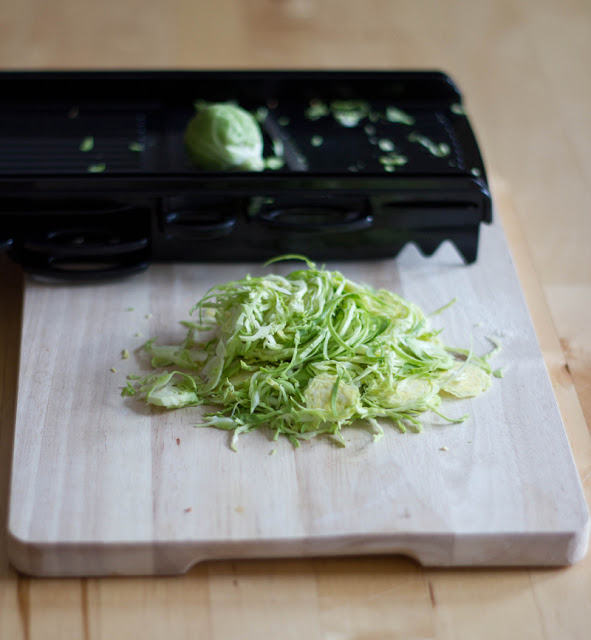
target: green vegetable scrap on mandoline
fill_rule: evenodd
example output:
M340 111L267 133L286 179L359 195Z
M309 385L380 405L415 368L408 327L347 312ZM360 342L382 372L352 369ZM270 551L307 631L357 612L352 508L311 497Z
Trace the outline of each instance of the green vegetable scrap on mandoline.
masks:
M387 290L379 290L348 280L342 273L321 268L304 256L288 255L271 260L266 265L282 260L302 260L306 265L285 275L250 276L213 287L190 311L195 320L182 323L189 329L182 343L174 345L158 345L153 338L144 345L154 368L159 370L140 379L131 375L121 395L135 396L150 404L172 409L214 404L218 409L206 415L200 425L233 431L232 448L236 449L238 435L264 427L274 431L274 439L284 435L296 446L321 434L332 436L344 446L342 428L364 420L377 439L383 435L382 418L404 432L408 428L421 431L420 414L430 411L450 422L462 422L467 416L455 419L445 416L440 409L443 397L463 398L479 395L490 387L493 374L489 362L499 345L483 356L475 356L470 349L454 348L443 343L440 330L430 328L430 317L446 309L449 304L428 316L416 305Z
M252 114L238 106L229 103L199 104L197 112L189 122L185 130L184 139L186 150L193 163L202 169L218 171L231 169L247 171L260 171L264 168L263 153L263 137L258 123Z

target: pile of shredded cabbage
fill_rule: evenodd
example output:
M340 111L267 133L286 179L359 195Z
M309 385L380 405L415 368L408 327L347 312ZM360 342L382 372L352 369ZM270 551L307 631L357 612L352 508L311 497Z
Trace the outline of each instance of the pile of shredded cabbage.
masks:
M339 272L322 269L303 256L289 255L270 260L302 259L307 265L284 276L273 274L262 277L247 277L214 287L190 310L196 321L182 323L189 329L181 345L158 346L153 339L144 345L157 372L140 379L131 375L122 395L136 395L151 404L169 408L216 404L217 410L206 414L201 425L233 431L232 449L239 435L264 427L273 430L275 439L286 435L294 445L322 434L329 434L345 445L341 429L359 420L367 421L377 439L384 433L378 419L385 419L404 432L408 428L421 431L420 415L428 410L454 423L466 418L453 419L440 414L442 396L468 397L483 393L491 384L490 356L496 349L479 358L469 350L447 347L440 338L440 331L431 329L428 317L416 305L389 291L377 290L351 281Z

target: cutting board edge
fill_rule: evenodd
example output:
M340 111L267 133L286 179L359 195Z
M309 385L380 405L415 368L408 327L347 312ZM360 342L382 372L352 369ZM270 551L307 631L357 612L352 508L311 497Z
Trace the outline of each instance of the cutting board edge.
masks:
M457 536L452 533L428 533L404 532L354 535L291 537L267 539L214 541L198 540L117 543L75 542L48 543L25 540L8 531L7 542L8 557L13 567L23 574L41 577L183 575L195 565L205 561L258 559L335 557L389 555L405 556L425 567L561 567L575 564L584 558L588 550L590 522L588 514L580 529L573 531L530 532L518 534L514 532L498 532Z

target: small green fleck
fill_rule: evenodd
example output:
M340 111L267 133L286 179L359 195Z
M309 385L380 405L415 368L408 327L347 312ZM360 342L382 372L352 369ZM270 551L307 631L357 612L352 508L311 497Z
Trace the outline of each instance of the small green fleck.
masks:
M453 103L450 107L450 109L454 114L459 115L466 115L466 113L462 104L460 103Z
M344 127L350 128L352 127L356 127L361 119L357 113L347 113L345 112L341 113L337 112L334 117L336 121Z
M132 397L136 395L137 391L131 381L128 381L126 386L122 389L121 394L122 397Z
M258 122L261 123L267 118L269 111L268 107L260 106L262 107L258 107L254 114L255 117Z
M79 146L79 150L82 152L89 152L93 150L95 142L94 137L90 136L86 136L81 142Z
M393 152L379 158L379 162L386 167L404 166L408 162L408 158L404 155Z
M319 100L311 100L308 107L304 113L305 117L311 120L316 120L326 116L331 112L327 105L323 102Z
M134 307L130 307L126 308L127 313L128 312L130 312L134 311Z
M368 116L370 110L368 101L363 100L336 100L331 102L330 106L332 114L335 120L345 127L349 128L357 126L360 122Z
M357 126L362 118L364 117L361 113L357 112L337 111L333 114L335 119L340 124L345 127L350 128Z
M121 358L124 359L128 359L130 356L129 352L127 349L123 349L121 354Z
M316 135L312 136L311 141L312 146L317 147L321 146L323 143L323 137L319 135Z
M386 119L391 122L399 123L407 125L413 125L415 122L415 118L398 108L393 106L388 106L386 109Z
M116 373L117 371L118 370L114 367L111 367L110 370L111 372Z
M264 168L272 170L276 170L282 168L285 163L281 157L273 156L268 158L264 159Z
M128 145L128 149L133 152L139 153L144 151L146 146L142 143L138 142L132 142Z
M136 332L134 335L134 337L143 337L143 334L139 332Z
M494 377L499 378L503 378L504 376L504 370L501 368L497 368L499 369L495 369L492 373Z
M272 449L269 453L269 455L275 455L277 451L277 449L276 448Z
M476 177L480 177L481 175L481 170L475 167L471 169L471 173Z
M146 319L150 319L152 316L152 314L150 313L146 314L145 317Z
M389 152L393 151L395 147L394 143L390 140L386 139L380 139L378 142L378 146L381 150L385 152Z
M106 169L106 164L104 163L97 163L95 164L89 165L88 170L89 173L101 173L105 171Z
M422 146L434 156L441 158L450 155L450 148L448 144L444 143L435 143L427 137L417 132L412 132L408 137L409 142L415 142Z
M284 154L284 146L283 141L279 139L275 139L272 144L273 148L273 151L274 155L281 158Z
M140 380L141 378L141 376L136 374L129 374L128 376L127 374L127 379L130 380Z

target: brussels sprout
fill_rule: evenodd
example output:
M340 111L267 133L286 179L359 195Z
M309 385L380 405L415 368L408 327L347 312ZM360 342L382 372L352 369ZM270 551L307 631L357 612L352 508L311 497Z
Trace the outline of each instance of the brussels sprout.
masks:
M187 152L194 164L200 168L213 171L233 169L247 171L259 171L263 169L263 142L261 130L255 118L248 112L240 107L229 104L221 103L203 106L190 121L185 129L184 140Z

